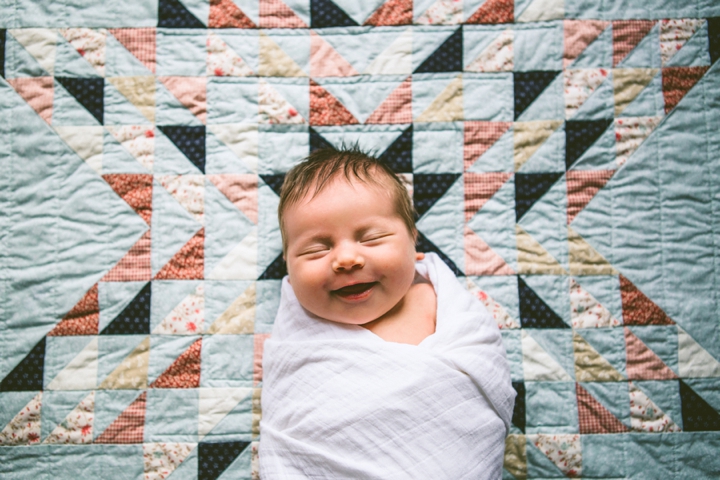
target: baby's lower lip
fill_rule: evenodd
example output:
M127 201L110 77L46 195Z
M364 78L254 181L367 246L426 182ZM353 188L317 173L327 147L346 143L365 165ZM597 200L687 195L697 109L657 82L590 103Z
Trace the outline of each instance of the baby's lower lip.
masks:
M361 283L348 286L332 291L332 293L342 298L352 300L356 300L363 299L369 295L372 289L376 284L378 282L370 282L368 283Z

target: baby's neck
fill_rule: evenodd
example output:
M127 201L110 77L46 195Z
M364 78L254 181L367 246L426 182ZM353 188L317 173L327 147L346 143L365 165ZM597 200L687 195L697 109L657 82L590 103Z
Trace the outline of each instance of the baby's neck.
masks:
M362 326L374 333L384 340L391 342L402 343L417 345L428 336L435 333L437 304L437 299L432 283L414 283L398 304L381 317Z

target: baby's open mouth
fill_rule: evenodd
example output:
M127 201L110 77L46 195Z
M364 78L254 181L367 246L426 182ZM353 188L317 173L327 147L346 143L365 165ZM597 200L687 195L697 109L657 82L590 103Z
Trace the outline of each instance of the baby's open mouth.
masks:
M369 290L378 283L376 282L369 282L367 283L360 283L347 286L331 291L333 293L342 297L351 297L361 295Z

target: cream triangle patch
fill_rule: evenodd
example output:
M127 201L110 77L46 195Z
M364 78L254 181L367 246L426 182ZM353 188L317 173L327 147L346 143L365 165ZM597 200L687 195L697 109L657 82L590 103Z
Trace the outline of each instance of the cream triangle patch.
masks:
M362 74L371 75L408 75L412 73L412 42L413 38L411 29L407 29L373 60L364 70Z
M227 335L250 334L254 332L254 326L256 310L256 284L253 283L239 296L235 299L232 303L210 326L206 333L211 334L225 334Z
M463 120L463 84L462 75L458 75L455 79L450 82L442 92L438 95L421 115L415 119L416 122L450 122Z
M60 371L46 387L47 390L90 390L95 389L97 385L98 365L98 338L95 337L71 360L69 364Z
M614 382L627 380L620 372L619 372L604 358L582 337L577 332L573 332L573 344L575 364L575 373L577 382Z
M154 76L136 76L132 77L112 77L107 79L129 102L133 104L150 123L155 123L155 91L156 85Z
M103 146L103 142L104 130L102 126L54 126L56 132L63 140L69 146L94 170L99 174L102 174Z
M242 401L252 395L253 389L249 387L237 388L203 388L199 389L198 418L198 435L200 440L210 433L215 426Z
M307 77L307 74L298 66L296 62L285 53L269 36L262 32L259 33L259 60L258 75L264 77Z
M147 336L111 373L99 386L100 389L143 389L147 388L148 382L148 370L150 347L150 336Z
M0 432L0 446L5 445L28 445L40 442L41 428L42 406L42 392L39 392L30 400Z
M612 265L573 229L568 225L569 263L569 270L571 275L617 275L618 271L612 267Z
M522 339L523 365L524 379L527 381L573 381L572 377L562 368L560 364L541 347L539 343L535 340L524 330L522 330Z
M518 254L518 273L523 274L530 274L561 275L568 274L565 270L551 254L538 242L529 235L520 225L516 224L516 242Z
M50 444L90 444L93 440L93 431L95 399L95 391L92 391L80 402L50 434L43 443Z
M513 123L513 135L514 153L513 155L514 169L517 172L563 123L561 120L541 120L543 121L520 122Z
M720 377L720 363L706 350L701 346L682 328L678 327L678 359L679 373L680 377L687 378Z
M39 65L50 75L54 75L54 70L56 54L57 37L58 33L57 30L41 28L26 28L22 29L12 29L8 31L17 42L24 47L31 56L36 59Z

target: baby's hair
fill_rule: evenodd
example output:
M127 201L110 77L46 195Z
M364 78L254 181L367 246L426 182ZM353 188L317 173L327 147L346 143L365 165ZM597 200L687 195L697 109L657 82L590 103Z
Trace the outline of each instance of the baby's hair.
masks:
M284 253L287 248L287 237L284 227L284 214L288 207L298 202L312 189L312 196L317 195L337 174L343 174L348 181L355 179L383 187L387 187L392 195L396 211L405 224L412 237L416 238L415 213L412 201L404 184L387 164L372 155L361 150L357 144L347 146L343 144L340 148L328 147L316 150L287 172L281 189L278 216L282 237Z

